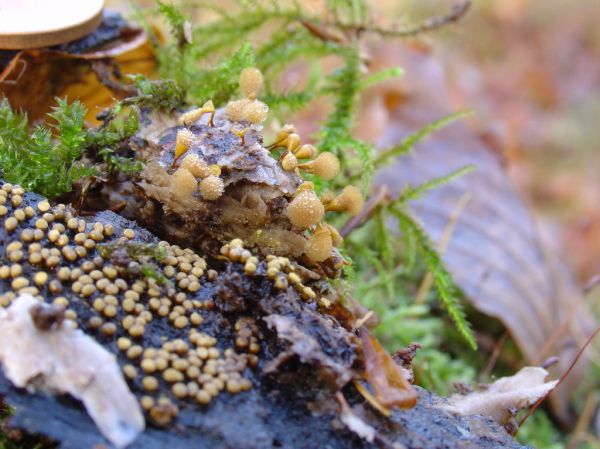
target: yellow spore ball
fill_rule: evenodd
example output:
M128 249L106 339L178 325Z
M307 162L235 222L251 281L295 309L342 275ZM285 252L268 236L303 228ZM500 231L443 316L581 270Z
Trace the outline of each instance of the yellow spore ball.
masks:
M339 173L340 165L338 158L333 153L325 152L318 155L316 159L300 165L299 168L309 173L312 173L326 180L331 180Z
M192 173L195 177L200 178L204 178L210 175L211 173L209 165L196 154L186 155L181 164L180 167L187 170Z
M215 200L221 197L224 191L224 184L222 179L214 175L210 175L202 180L199 185L201 195L203 199L211 201Z
M253 67L249 67L242 70L239 79L240 90L241 90L244 96L250 99L255 99L263 86L263 78L262 74L259 69Z
M246 119L245 109L248 104L252 102L252 100L246 99L239 100L231 101L227 104L226 110L229 120L238 122L247 120Z
M244 107L245 120L250 122L254 124L259 124L263 123L266 119L268 114L269 109L266 104L258 100L253 100Z
M322 262L331 256L333 248L332 238L329 232L325 228L317 230L312 236L309 237L305 251L307 257L316 262Z
M195 191L197 187L197 183L196 179L192 173L189 170L182 168L177 169L170 178L170 188L171 194L175 197L180 199L184 199L192 196Z
M281 160L281 164L282 168L286 171L292 171L296 169L298 165L298 162L296 156L290 152L286 152L284 156L283 156Z
M313 145L309 144L303 144L298 148L294 151L294 155L299 159L309 159L315 157L317 154L317 150Z
M310 190L301 190L289 204L286 211L290 222L295 226L299 228L305 229L321 221L324 214L324 207L314 191Z
M326 211L344 211L354 216L358 214L362 209L364 205L364 199L361 190L354 186L346 186L339 195L326 205Z

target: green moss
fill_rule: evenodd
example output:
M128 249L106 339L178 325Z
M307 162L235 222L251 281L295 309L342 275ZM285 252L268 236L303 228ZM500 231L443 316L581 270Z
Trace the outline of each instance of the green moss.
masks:
M96 173L93 168L79 162L84 152L87 134L84 129L85 108L78 102L69 103L65 100L58 100L58 104L49 115L49 120L54 122L51 126L38 125L30 131L26 115L14 112L7 100L3 99L0 103L0 165L6 180L42 194L51 197L70 191L73 183L81 178ZM56 137L52 136L55 131Z

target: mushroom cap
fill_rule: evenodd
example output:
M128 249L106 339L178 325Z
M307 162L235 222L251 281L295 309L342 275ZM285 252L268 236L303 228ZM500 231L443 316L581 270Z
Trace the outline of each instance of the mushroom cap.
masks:
M203 199L211 201L215 200L221 197L224 191L224 184L222 179L217 176L211 175L205 178L199 183L200 193Z
M305 229L321 221L324 214L324 207L314 191L310 190L303 190L291 201L286 210L288 218L293 225L299 228Z

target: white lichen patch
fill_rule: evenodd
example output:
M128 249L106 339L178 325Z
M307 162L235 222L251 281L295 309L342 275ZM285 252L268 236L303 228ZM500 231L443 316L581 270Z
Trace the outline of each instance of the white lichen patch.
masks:
M51 306L42 304L30 295L22 293L7 309L0 309L0 333L2 340L0 347L0 359L5 375L15 386L33 391L41 391L56 394L67 393L82 401L87 411L105 437L117 447L126 447L145 429L145 421L135 396L130 392L114 356L86 334L69 326L69 321L58 320L41 323L39 318L34 321L35 311L39 311L43 315L51 310ZM47 313L47 320L51 320L51 313Z

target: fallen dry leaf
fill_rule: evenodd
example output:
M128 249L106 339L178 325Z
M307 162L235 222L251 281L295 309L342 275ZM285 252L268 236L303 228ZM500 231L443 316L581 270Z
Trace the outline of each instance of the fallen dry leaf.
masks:
M364 376L374 390L375 397L380 404L389 408L393 407L408 408L414 407L417 401L417 393L407 379L404 368L400 367L386 351L373 335L363 326L359 330L359 335L361 339L365 367Z
M431 136L417 146L414 154L403 157L379 173L377 184L385 184L395 196L407 185L415 186L471 164L477 166L475 171L434 190L412 204L411 210L435 242L439 242L459 201L468 193L471 198L458 219L444 258L447 266L470 302L479 310L500 320L507 328L530 364L541 364L549 355L558 355L561 361L550 370L556 378L567 368L587 335L593 331L593 322L580 306L581 296L571 277L561 266L559 257L549 253L540 240L538 231L527 208L508 178L499 156L479 137L478 133L463 123L457 123ZM385 98L402 97L401 101L389 110L388 125L377 143L383 148L396 144L403 138L436 119L457 109L451 102L452 90L448 85L443 66L419 49L387 49L385 64L405 67L406 75L398 84L377 92ZM556 412L561 419L568 420L567 401L585 370L585 363L580 363L567 379L552 396Z

